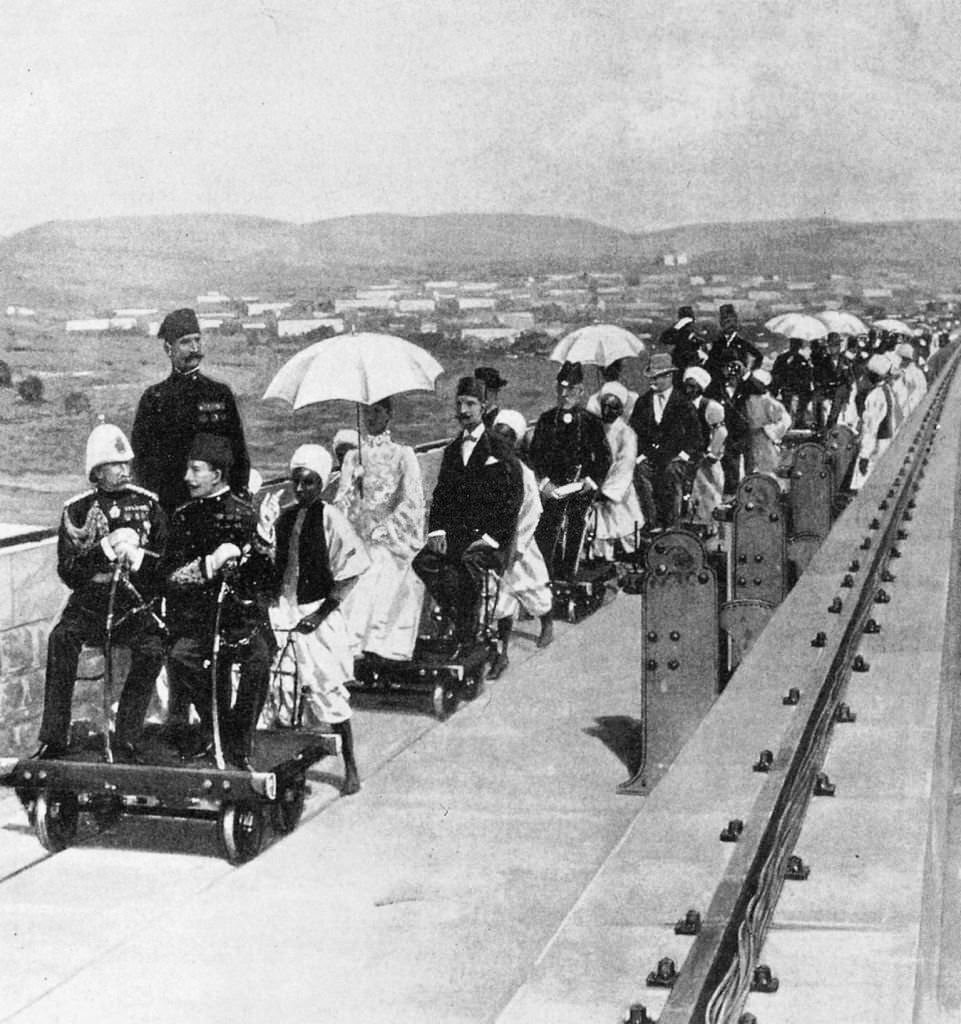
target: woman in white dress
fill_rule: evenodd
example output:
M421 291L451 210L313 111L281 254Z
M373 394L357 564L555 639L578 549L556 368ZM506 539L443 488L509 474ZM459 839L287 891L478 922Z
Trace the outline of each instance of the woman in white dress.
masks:
M750 427L750 446L746 460L747 473L763 473L775 477L781 458L781 441L791 425L791 417L784 405L770 394L771 376L769 371L757 368L749 376L746 383L748 394L744 412Z
M393 442L389 429L392 412L390 397L364 408L365 433L359 449L346 452L334 505L343 511L365 545L372 564L350 594L343 608L352 632L355 654L371 655L390 660L410 660L416 640L424 594L423 585L411 568L412 557L424 546L425 507L420 470L413 448Z

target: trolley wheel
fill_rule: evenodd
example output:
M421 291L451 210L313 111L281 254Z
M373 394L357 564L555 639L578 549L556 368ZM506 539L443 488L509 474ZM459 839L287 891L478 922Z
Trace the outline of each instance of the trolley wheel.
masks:
M433 711L438 719L445 720L453 713L457 704L457 696L452 682L448 681L438 682L434 686L431 697Z
M61 791L50 791L45 789L38 794L34 809L34 825L38 839L45 848L52 853L60 852L70 845L76 836L79 814L78 800L76 793Z
M106 831L116 826L122 817L123 809L122 799L118 796L113 795L96 799L91 808L91 814L99 830Z
M305 806L306 792L306 784L304 779L300 778L285 789L279 801L270 805L271 824L274 830L281 834L289 834L295 829L302 815Z
M261 848L264 829L264 817L262 809L259 804L249 801L243 801L235 803L226 803L221 808L218 820L218 831L221 847L225 857L232 865L240 865L256 857Z
M471 671L464 679L461 692L464 699L468 701L473 701L483 692L490 668L490 662L485 658L478 667Z

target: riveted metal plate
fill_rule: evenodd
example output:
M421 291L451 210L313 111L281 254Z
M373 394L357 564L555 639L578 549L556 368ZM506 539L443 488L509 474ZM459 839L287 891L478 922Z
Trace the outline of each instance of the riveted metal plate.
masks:
M730 567L729 593L732 601L757 600L776 608L789 590L787 558L787 523L786 506L776 479L762 474L751 474L743 479L737 491L735 504L732 555Z
M836 425L828 431L825 438L824 445L832 460L835 490L837 492L847 485L856 455L858 446L857 437L849 427Z
M774 607L765 602L757 600L736 600L726 603L721 609L719 619L720 628L727 635L729 642L729 668L731 672L743 660L774 613Z
M835 486L833 457L822 444L807 441L796 449L790 478L788 497L791 536L810 535L825 538L831 528Z

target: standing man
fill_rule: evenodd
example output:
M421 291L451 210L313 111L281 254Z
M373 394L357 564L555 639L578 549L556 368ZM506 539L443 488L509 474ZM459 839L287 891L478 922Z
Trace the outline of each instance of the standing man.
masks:
M689 366L703 366L707 360L706 341L696 327L693 306L685 305L678 308L678 319L673 325L661 333L658 347L670 349L673 363L682 374Z
M489 568L499 573L504 570L514 537L523 493L522 476L515 457L504 443L491 438L483 423L485 392L483 383L474 377L461 377L456 388L456 417L462 430L445 448L430 508L426 546L413 558L413 567L453 628L457 644L470 644L476 636L478 610L485 573Z
M162 662L162 639L156 621L123 580L129 580L145 601L155 597L160 585L158 562L167 539L167 522L155 495L129 483L133 453L126 437L115 425L102 424L93 429L86 447L86 471L94 487L65 503L58 536L58 574L72 592L62 616L49 635L43 717L37 758L51 758L63 755L67 750L71 707L80 650L84 643L102 646L106 638L106 622L111 589L115 587L115 621L120 623L111 640L131 649L131 666L118 703L114 751L117 761L139 762L137 745Z
M580 363L564 362L556 377L557 405L540 416L535 427L529 453L530 463L538 479L544 508L535 536L553 580L572 580L578 558L587 516L595 492L606 477L613 460L601 419L581 406L583 391L583 370Z
M148 388L141 397L135 417L131 438L134 455L134 471L138 482L158 495L162 507L169 514L191 496L184 477L188 453L197 434L204 433L225 438L230 446L231 466L227 482L231 490L243 497L247 493L250 465L243 429L233 393L228 385L204 376L198 371L203 358L203 347L199 324L194 310L184 307L165 316L158 332L171 365L171 372L167 379Z
M502 377L496 368L488 367L477 367L474 372L474 377L484 384L485 402L484 423L489 430L495 421L499 408L498 403L500 390L508 385L508 381Z
M267 694L271 661L276 647L266 610L273 571L268 541L256 534L256 516L251 505L234 495L228 485L232 463L231 443L226 437L200 433L187 453L185 481L192 499L176 510L171 523L171 539L163 562L170 647L167 659L168 676L174 692L186 692L198 711L207 741L213 734L212 664L215 628L222 583L229 583L220 616L220 651L217 666L217 702L226 758L240 769L251 770L253 730ZM239 665L239 685L232 711L230 707L232 665Z
M760 366L763 359L761 351L752 343L740 335L737 312L733 304L724 304L719 307L719 319L720 333L711 346L706 367L715 381L720 381L723 377L723 366L726 355L733 354L749 371Z
M646 375L651 383L651 389L638 399L630 424L637 436L637 458L635 474L635 484L648 529L668 528L676 525L680 520L683 508L683 498L693 477L695 466L693 460L701 449L701 433L696 411L688 396L673 384L677 368L667 353L659 352L652 355Z

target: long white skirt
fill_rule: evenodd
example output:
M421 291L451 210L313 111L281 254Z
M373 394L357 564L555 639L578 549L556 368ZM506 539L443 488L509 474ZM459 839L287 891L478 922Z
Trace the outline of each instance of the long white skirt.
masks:
M352 650L357 656L366 651L391 660L410 660L417 637L424 596L424 586L412 569L410 560L395 555L383 545L371 544L367 549L372 565L357 578L342 607L350 631Z
M264 715L289 725L293 715L295 677L304 696L305 710L320 723L334 724L346 721L352 716L346 683L353 678L353 657L346 620L340 608L331 613L314 632L306 634L292 631L297 622L318 609L320 601L299 605L281 596L277 604L270 609L270 621L277 635L279 650L272 675L272 685Z

